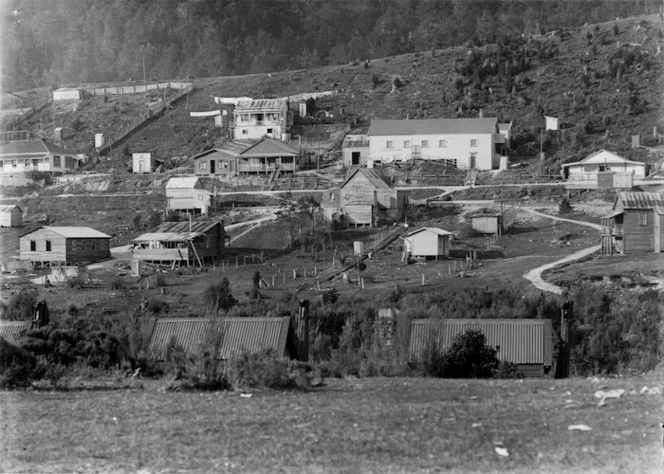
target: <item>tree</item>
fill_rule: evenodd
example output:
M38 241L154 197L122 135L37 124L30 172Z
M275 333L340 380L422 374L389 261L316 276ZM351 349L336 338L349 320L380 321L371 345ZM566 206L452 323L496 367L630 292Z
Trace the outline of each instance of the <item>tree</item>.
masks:
M316 229L316 219L318 214L321 210L321 206L320 204L313 195L307 194L307 195L299 197L296 203L296 206L299 213L304 215L311 220L311 234L314 234Z
M294 240L295 218L298 210L295 202L292 201L292 195L289 193L283 201L281 202L280 207L276 214L278 218L285 220L288 225L289 229L290 244L288 245L292 248L294 244Z
M493 370L498 367L499 361L496 356L497 350L485 344L485 335L480 330L469 330L456 336L450 348L445 351L443 355L442 368L442 376L448 378L490 378L493 374Z
M218 283L214 283L208 286L203 295L203 301L207 310L214 311L215 315L218 315L220 309L224 311L227 311L237 304L237 300L233 296L230 289L230 281L225 277Z

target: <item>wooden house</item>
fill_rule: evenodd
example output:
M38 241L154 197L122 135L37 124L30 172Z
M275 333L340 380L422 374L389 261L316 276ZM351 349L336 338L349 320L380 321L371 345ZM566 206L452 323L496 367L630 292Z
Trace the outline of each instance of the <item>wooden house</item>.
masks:
M10 142L0 145L0 173L24 173L32 171L39 171L48 172L59 174L72 172L78 169L82 160L78 154L55 145L44 140L27 140Z
M342 144L342 149L343 165L348 168L352 166L360 166L365 167L368 165L369 151L369 141L367 135L346 135Z
M181 222L165 222L151 232L143 234L133 240L133 260L171 263L175 262L203 266L204 262L214 261L223 257L227 239L222 220L211 220L207 221Z
M110 236L88 227L44 226L21 235L19 239L20 253L20 260L26 260L35 263L52 263L70 264L99 261L110 258Z
M407 262L409 258L428 257L433 257L437 260L440 257L449 257L450 241L454 234L439 228L425 227L413 231L402 237L404 243L402 260Z
M203 152L193 157L195 173L198 176L234 176L238 174L238 153L232 150L220 149L212 149Z
M408 199L408 191L392 189L387 182L374 170L365 168L359 168L352 171L348 177L338 189L329 190L330 199L324 200L324 206L339 206L325 212L331 217L343 217L348 223L358 225L379 225L389 221L396 222L403 218Z
M409 361L414 364L423 364L426 352L434 347L441 353L451 347L456 336L470 330L480 330L484 335L486 344L496 349L499 360L516 364L519 374L525 377L542 377L548 374L553 375L551 369L553 365L553 345L551 321L547 319L415 319L411 321L410 336Z
M287 99L283 98L278 99L257 99L239 100L236 105L233 113L234 119L234 128L233 135L236 140L255 140L267 137L280 139L292 122L292 114L288 109Z
M503 216L501 212L497 211L481 211L470 214L471 224L472 229L480 233L487 234L493 234L498 236L502 235L504 229L503 226Z
M0 227L19 227L23 225L23 210L17 205L0 205Z
M213 193L205 189L200 179L195 177L171 177L167 183L165 188L167 204L167 210L172 211L182 211L194 214L200 213L207 214L213 203Z
M252 317L248 318L185 318L159 319L154 324L148 348L148 354L158 359L164 359L168 348L173 342L186 353L191 356L199 354L202 347L212 347L216 349L218 359L226 360L238 357L243 351L254 352L269 349L274 350L276 357L296 357L293 330L291 326L289 317Z
M563 178L567 180L567 187L576 188L580 187L587 188L606 188L631 189L634 179L643 179L646 175L646 163L628 160L614 153L602 149L577 162L560 165Z
M240 153L238 157L238 173L261 173L265 174L272 173L292 173L298 170L300 166L300 153L283 141L271 138L263 138Z
M373 120L368 133L369 145L369 167L374 163L380 163L418 159L442 162L459 168L485 170L497 169L500 165L501 151L505 145L504 136L499 131L497 118L471 118L467 119L382 120Z
M619 253L626 254L648 252L660 253L664 248L664 193L638 192L620 192L616 198L612 212L601 219L602 227L602 253L607 254Z

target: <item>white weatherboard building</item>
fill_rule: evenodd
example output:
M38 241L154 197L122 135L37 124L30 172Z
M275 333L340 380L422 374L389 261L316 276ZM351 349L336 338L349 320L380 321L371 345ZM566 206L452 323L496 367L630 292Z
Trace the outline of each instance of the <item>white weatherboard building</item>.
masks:
M238 140L256 140L265 137L280 139L283 133L286 133L290 122L287 101L283 98L281 99L275 99L239 100L233 112L234 118L234 138Z
M605 172L627 173L638 179L645 178L646 172L645 167L645 163L628 160L612 152L602 149L577 162L564 164L561 167L565 178L569 180L574 180L597 181L598 177L598 173Z
M405 161L413 159L423 159L437 161L445 161L460 168L486 170L499 168L501 154L504 144L504 137L500 134L497 118L475 118L473 119L436 119L414 120L374 120L368 132L369 146L369 162L382 162Z

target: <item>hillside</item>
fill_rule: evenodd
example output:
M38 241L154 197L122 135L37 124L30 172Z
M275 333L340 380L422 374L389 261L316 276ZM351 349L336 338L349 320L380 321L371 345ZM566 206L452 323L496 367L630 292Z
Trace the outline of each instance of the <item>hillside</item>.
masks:
M544 133L545 168L556 174L558 164L577 159L599 148L612 149L631 159L650 160L645 150L631 150L631 135L640 134L648 145L654 126L662 127L663 53L664 24L658 15L624 19L541 35L503 37L496 43L428 51L315 69L243 76L194 79L195 90L158 117L131 135L110 154L110 164L105 161L96 167L127 166L129 157L125 153L151 151L168 161L176 157L185 157L224 142L223 132L213 128L212 119L190 118L189 112L215 109L214 96L274 97L329 90L339 91L335 97L318 100L316 106L330 111L334 118L325 121L339 121L366 128L372 118L407 118L474 117L482 110L485 116L496 116L502 121L512 121L516 148L512 161L534 158L540 149L540 129L544 126L542 114L558 117L566 130ZM66 145L79 151L91 153L93 132L105 133L109 104L99 104L97 98L80 102L76 113L85 118L83 131L67 131ZM138 98L122 97L120 104L110 104L118 121L141 111L146 99L141 93ZM34 132L48 122L48 108L30 121ZM400 85L393 88L394 77Z

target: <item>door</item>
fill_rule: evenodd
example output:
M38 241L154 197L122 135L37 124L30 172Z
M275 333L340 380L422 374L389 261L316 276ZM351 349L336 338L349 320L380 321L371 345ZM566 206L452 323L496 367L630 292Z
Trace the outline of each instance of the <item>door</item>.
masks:
M215 174L215 169L216 161L214 160L210 160L210 174Z
M419 145L412 145L411 148L411 157L414 158L419 158L421 153L421 146Z
M351 155L352 163L350 163L354 166L355 165L359 165L360 163L360 152L352 152L352 157Z

